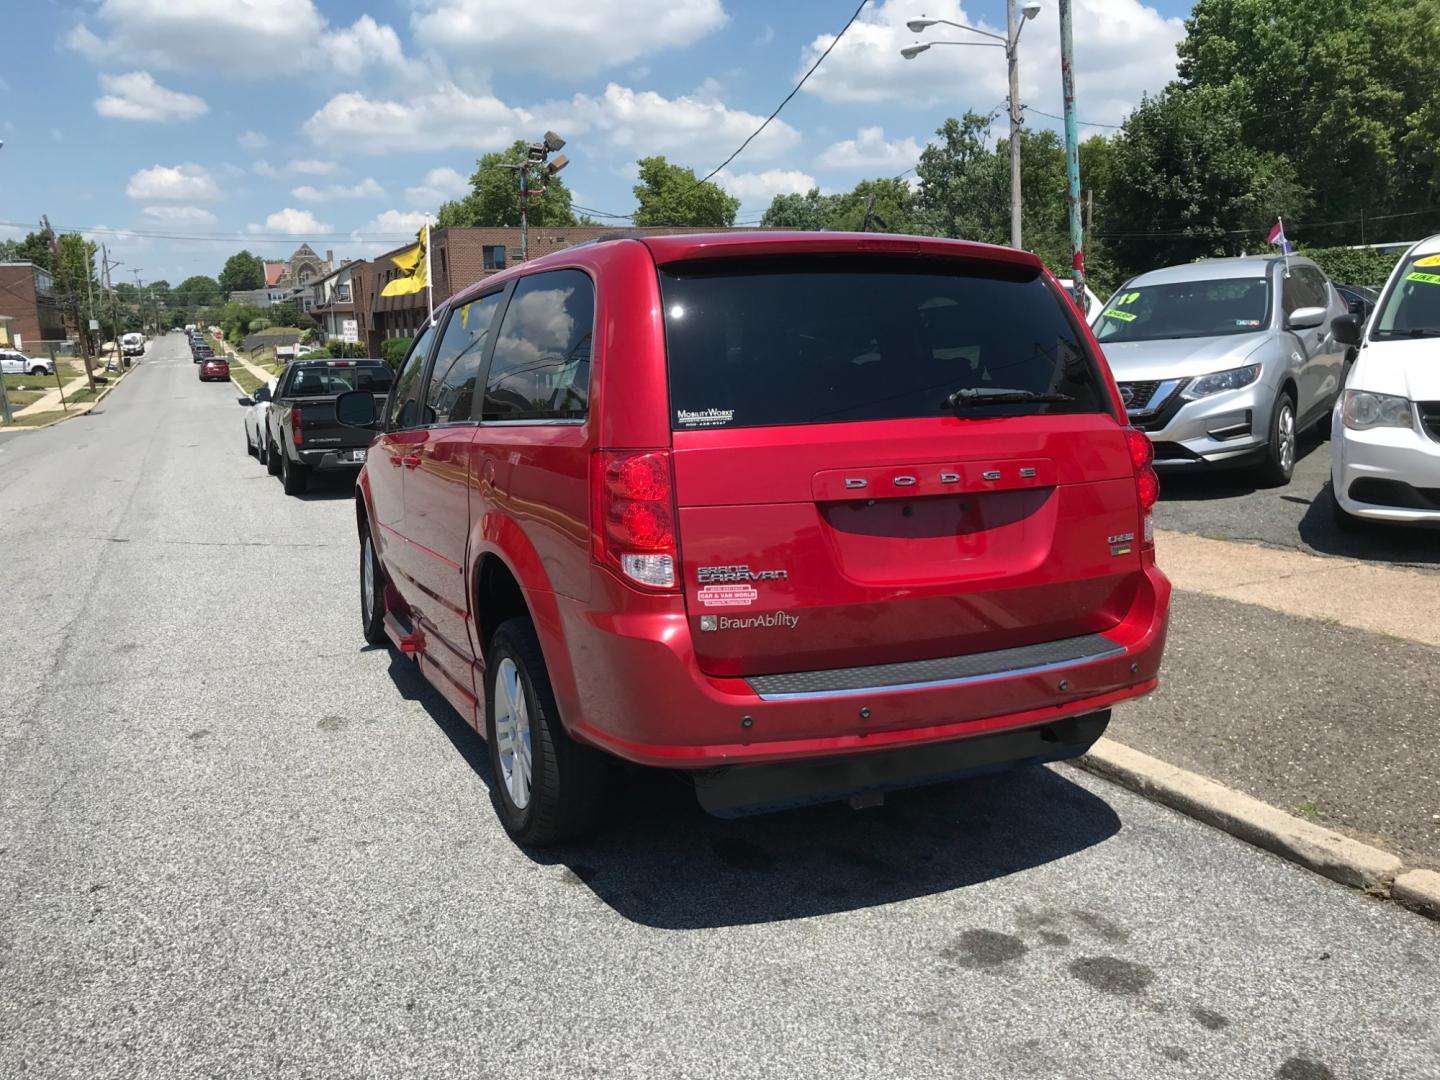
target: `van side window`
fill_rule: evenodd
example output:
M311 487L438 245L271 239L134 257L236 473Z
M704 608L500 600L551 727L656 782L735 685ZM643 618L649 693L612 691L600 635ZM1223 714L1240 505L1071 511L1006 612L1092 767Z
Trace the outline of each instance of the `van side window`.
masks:
M479 419L474 414L474 399L481 362L489 335L490 326L499 307L502 292L496 292L452 309L437 348L427 394L428 411L437 425Z
M595 299L593 282L579 270L557 270L524 277L516 285L499 329L486 384L483 412L484 420L584 418L587 411Z
M395 383L386 430L404 429L419 426L418 411L418 395L420 387L420 378L434 333L434 328L430 327L416 340L401 369Z

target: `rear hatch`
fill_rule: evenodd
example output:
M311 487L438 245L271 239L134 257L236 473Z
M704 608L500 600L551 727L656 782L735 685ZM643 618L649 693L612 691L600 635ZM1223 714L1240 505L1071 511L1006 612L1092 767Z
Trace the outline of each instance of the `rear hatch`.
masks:
M802 259L734 258L659 267L665 314L680 547L686 602L701 670L723 676L781 673L928 659L1030 644L1103 631L1121 621L1140 583L1139 507L1123 428L1114 415L1102 371L1070 308L1037 269L982 260L811 255ZM1064 400L996 401L1001 390L1016 390Z

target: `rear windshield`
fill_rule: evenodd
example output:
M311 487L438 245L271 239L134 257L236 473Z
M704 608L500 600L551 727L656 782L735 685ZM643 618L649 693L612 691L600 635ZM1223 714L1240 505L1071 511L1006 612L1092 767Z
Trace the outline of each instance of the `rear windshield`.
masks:
M388 366L377 367L327 367L305 368L297 371L290 393L294 396L321 395L333 395L352 390L369 390L377 394L388 393L392 380L392 372Z
M1268 325L1270 305L1270 285L1267 277L1201 280L1144 286L1129 286L1113 295L1095 326L1096 337L1103 343L1174 338L1198 338L1258 332Z
M961 415L990 416L1108 411L1100 382L1073 320L1040 275L1029 269L932 260L884 260L873 258L727 263L660 268L674 430L866 421L956 415L946 399L955 391L970 388L1019 390L1066 396L1068 401L1008 403L963 410Z

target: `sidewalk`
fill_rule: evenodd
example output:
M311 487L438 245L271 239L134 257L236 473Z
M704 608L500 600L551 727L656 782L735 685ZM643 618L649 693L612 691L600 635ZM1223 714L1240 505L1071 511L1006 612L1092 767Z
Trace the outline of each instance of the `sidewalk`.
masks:
M1160 564L1175 585L1167 650L1157 693L1117 709L1108 734L1116 742L1230 786L1290 813L1401 854L1410 865L1440 869L1440 623L1440 579L1436 575L1162 531L1156 538Z
M243 367L253 376L259 379L264 384L277 377L277 375L259 366L252 363L227 343L220 342L222 353L229 362L238 364Z
M39 399L20 409L14 410L13 415L18 420L29 414L36 414L55 410L62 407L61 398L61 391L59 389L50 391ZM62 386L67 403L72 394L88 386L88 376L81 376Z

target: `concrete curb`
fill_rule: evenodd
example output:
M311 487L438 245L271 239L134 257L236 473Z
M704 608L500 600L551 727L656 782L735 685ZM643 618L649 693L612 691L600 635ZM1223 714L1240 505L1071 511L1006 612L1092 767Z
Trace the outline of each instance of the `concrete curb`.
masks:
M1440 920L1440 873L1406 868L1400 857L1289 814L1207 778L1129 748L1103 737L1075 765L1340 883L1388 899Z
M1391 897L1399 904L1440 921L1440 872L1420 869L1405 871L1397 877L1391 889Z

